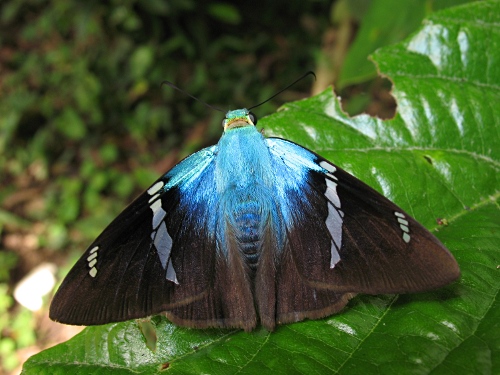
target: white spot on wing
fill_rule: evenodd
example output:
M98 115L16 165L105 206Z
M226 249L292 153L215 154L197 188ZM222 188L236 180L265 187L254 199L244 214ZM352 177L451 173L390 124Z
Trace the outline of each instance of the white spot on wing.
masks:
M164 269L167 267L167 263L169 259L172 245L172 239L168 233L166 227L165 222L162 222L157 230L156 235L154 241L154 245L157 250L162 265Z
M342 230L342 219L339 214L337 210L333 205L329 203L328 206L328 216L326 221L327 227L332 235L333 241L337 249L340 249L341 244Z
M180 284L177 280L177 276L175 272L174 266L170 257L170 252L172 249L172 237L168 234L167 227L165 221L161 221L157 229L151 235L155 247L162 266L166 273L165 278L177 284ZM165 213L164 209L160 210Z
M164 220L167 212L161 207L161 200L157 200L150 205L150 207L153 212L151 240L153 240L153 244L156 249L158 255L163 269L166 270L166 279L178 284L175 271L170 256L172 245L172 239L167 230L166 224Z
M97 273L97 270L95 266L97 262L97 261L99 246L94 246L90 251L91 256L87 257L88 267L90 268L89 273L90 277L95 277Z
M327 191L326 189L325 195L330 202L336 207L340 207L340 202L336 189L337 184L332 181L328 179L326 179Z
M400 218L397 219L399 223L404 225L408 226L409 222L407 220Z
M394 212L395 217L396 216L399 226L403 233L402 238L404 242L409 243L410 241L410 234L409 236L410 231L409 227L409 223L404 214L399 212Z
M94 267L92 267L89 272L89 273L91 277L95 277L97 273L97 269Z
M160 207L156 211L152 211L154 212L152 223L153 229L156 229L161 222L162 222L166 215L166 211L164 209Z
M168 267L166 273L166 279L167 279L177 284L179 284L179 283L176 276L175 270L174 270L172 262L171 261L168 263Z
M164 185L165 184L161 181L158 181L147 190L147 191L149 195L153 195L157 193Z
M329 172L332 173L336 172L336 168L334 166L324 160L319 163L320 166Z
M319 163L321 167L328 171L325 175L326 189L324 194L328 201L328 214L325 223L332 239L330 252L331 252L330 268L334 268L337 263L341 260L339 252L342 244L342 229L344 212L340 209L341 203L336 190L337 185L338 184L331 179L339 180L333 174L336 170L336 168L330 164L324 161Z
M97 253L95 252L91 254L87 259L88 262L90 262L97 257Z
M157 213L155 212L158 211L161 207L161 200L158 200L154 202L150 205L151 210L152 208L153 213Z

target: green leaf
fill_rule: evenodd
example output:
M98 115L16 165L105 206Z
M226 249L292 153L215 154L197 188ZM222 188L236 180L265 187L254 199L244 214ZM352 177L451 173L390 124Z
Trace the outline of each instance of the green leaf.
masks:
M69 138L75 140L82 139L86 133L86 129L85 124L76 111L70 108L65 108L62 112L55 120L56 125L59 131L65 135Z
M130 58L130 64L131 74L133 78L138 79L142 78L150 68L152 66L154 58L154 49L150 46L140 46L133 52Z
M87 328L74 338L32 357L24 364L25 374L73 374L82 373L151 374L165 370L177 374L251 374L261 372L280 374L299 373L382 374L492 374L500 372L499 266L500 220L499 203L500 135L499 119L500 73L496 67L500 57L500 1L484 1L434 14L413 37L395 46L380 50L374 57L382 72L393 80L398 112L392 120L385 121L364 115L350 118L343 113L338 101L330 90L312 98L286 105L281 111L260 121L267 135L282 136L314 150L373 186L414 216L437 235L455 256L461 267L462 277L457 283L433 292L408 295L357 296L342 313L324 319L281 326L272 334L261 329L251 333L226 330L193 330L176 327L163 318L155 317L152 322L156 329L156 351L149 349L136 321Z
M368 58L376 49L400 41L418 28L424 16L432 11L472 1L470 0L408 0L404 1L396 0L372 0L370 6L363 19L359 30L353 43L346 56L339 75L338 88L342 88L349 85L363 82L375 78L377 73L374 65ZM358 9L351 5L351 11L355 16Z
M208 13L212 16L220 21L230 24L237 25L241 23L241 16L239 12L238 8L233 5L224 3L215 3L209 5L208 9Z

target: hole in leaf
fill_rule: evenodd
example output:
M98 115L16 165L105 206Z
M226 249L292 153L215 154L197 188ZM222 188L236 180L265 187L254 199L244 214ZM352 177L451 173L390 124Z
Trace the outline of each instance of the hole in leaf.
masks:
M373 117L377 117L381 119L388 119L393 118L396 112L397 103L391 93L392 84L387 78L377 77L375 79L355 85L349 86L341 90L340 95L342 98L341 103L343 110L351 116L365 113Z

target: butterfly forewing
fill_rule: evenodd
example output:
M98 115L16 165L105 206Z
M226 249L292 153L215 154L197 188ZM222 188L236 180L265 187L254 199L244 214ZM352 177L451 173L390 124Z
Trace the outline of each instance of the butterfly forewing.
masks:
M68 274L52 301L50 312L50 318L64 323L82 325L93 325L139 318L162 312L176 306L186 304L201 298L206 294L209 287L215 262L215 239L208 224L213 216L209 200L202 195L208 191L213 191L213 180L210 171L211 162L210 153L200 151L180 163L168 174L157 181L118 216L93 243ZM194 204L195 200L204 200L204 205Z
M324 170L309 169L302 182L298 179L296 184L302 184L301 195L291 195L288 203L301 213L296 215L297 223L291 227L288 237L290 250L299 273L311 286L342 292L371 293L393 293L416 292L438 288L451 282L459 276L459 268L453 257L440 241L400 208L364 183L321 157L289 141L274 139L275 149L281 149L280 160L308 151L310 160ZM284 163L283 168L298 161L291 160ZM338 229L341 222L341 233Z

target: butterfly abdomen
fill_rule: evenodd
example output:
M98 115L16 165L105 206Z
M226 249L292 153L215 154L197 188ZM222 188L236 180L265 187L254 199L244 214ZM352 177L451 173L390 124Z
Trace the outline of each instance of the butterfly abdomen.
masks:
M252 193L242 189L233 189L222 197L224 217L224 233L225 239L224 243L233 245L237 248L237 252L245 264L253 275L257 268L261 254L265 229L269 224L269 194L265 194L266 188L256 189L254 188ZM229 248L223 251L227 256L229 253Z
M235 244L246 266L250 269L252 274L256 271L261 253L264 233L269 220L273 197L272 188L273 182L269 150L262 136L251 124L245 127L236 128L225 132L219 143L219 153L216 166L216 174L220 197L220 215L225 221L224 227L225 243Z
M259 259L262 243L262 228L265 224L263 221L262 213L258 202L255 201L251 202L246 202L242 204L238 208L234 218L235 228L235 232L241 253L245 259L245 263L249 266L252 271L256 270Z

